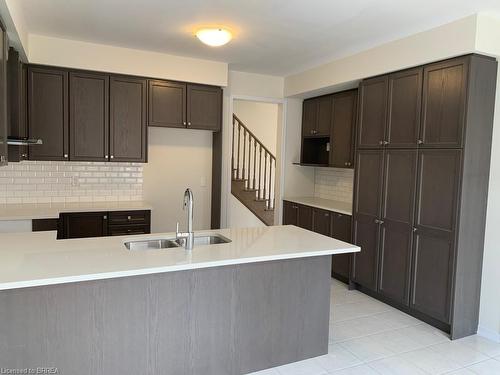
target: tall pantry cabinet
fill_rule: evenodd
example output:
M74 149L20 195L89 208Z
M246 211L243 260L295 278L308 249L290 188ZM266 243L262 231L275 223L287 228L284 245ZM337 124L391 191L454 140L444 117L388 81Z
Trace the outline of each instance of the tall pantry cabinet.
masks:
M367 79L360 84L353 219L353 240L363 250L354 256L352 280L359 288L450 333L452 338L463 337L477 332L482 263L497 66L495 59L478 55L468 55L379 77Z

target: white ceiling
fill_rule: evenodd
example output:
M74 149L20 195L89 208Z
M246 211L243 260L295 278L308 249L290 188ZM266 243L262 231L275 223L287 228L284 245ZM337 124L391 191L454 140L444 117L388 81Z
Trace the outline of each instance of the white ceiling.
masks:
M142 49L226 62L232 70L237 70L285 76L320 64L324 62L446 23L480 11L500 14L500 0L494 0L152 0L17 0L21 6L29 33ZM229 26L237 33L234 40L224 47L212 48L203 45L190 33L196 26L218 24Z

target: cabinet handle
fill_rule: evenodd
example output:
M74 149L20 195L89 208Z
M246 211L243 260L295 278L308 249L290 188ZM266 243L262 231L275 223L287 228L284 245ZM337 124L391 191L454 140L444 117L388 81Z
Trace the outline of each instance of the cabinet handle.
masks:
M384 223L384 221L383 220L375 219L374 221L375 223L380 225Z
M297 209L298 209L298 206L292 206L292 208Z
M187 126L191 126L191 122L189 122L188 121Z
M329 213L325 213L324 215L325 217L329 217Z
M422 144L424 143L423 140L419 139L418 141L417 139L417 144L421 145Z
M68 158L68 154L64 154L64 158Z
M187 125L186 121L183 121L183 125Z
M383 139L382 141L381 139L379 142L379 145L383 145L384 143Z
M103 218L105 220L107 220L107 215L104 215Z
M131 216L127 216L127 220L130 221L132 219Z
M114 159L114 155L112 155L111 154L110 159Z
M418 229L415 227L413 229L414 234L416 232L417 232Z
M390 142L389 141L385 141L384 139L383 143L384 145L388 145Z
M104 158L107 159L108 159L108 155L105 155Z
M351 166L351 162L345 162L345 166Z
M21 155L22 158L27 158L28 156L28 154L24 153L22 154Z

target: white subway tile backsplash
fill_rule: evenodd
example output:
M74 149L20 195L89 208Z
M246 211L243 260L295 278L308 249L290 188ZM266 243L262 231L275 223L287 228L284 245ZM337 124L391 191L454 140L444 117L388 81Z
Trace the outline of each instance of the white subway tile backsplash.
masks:
M141 163L120 163L86 162L40 161L23 161L19 163L11 163L4 167L0 167L0 204L11 203L45 203L123 201L142 200L143 188L143 168Z
M315 173L315 179L314 196L320 198L352 203L353 197L353 189L354 171L351 169L329 168L316 168Z

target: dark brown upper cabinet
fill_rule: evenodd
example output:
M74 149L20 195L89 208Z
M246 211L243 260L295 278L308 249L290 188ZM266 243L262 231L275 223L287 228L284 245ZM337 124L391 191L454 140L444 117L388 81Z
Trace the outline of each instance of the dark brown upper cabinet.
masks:
M411 258L416 180L417 156L417 150L412 149L404 150L389 150L385 151L383 180L381 226L380 241L380 253L379 292L396 303L408 305L409 301L409 278Z
M222 91L219 87L172 82L160 80L149 80L149 90L148 125L162 127L187 128L217 131L221 129L222 113Z
M8 94L7 98L8 110L8 136L22 138L28 137L26 96L27 86L27 70L26 65L22 63L19 57L19 54L12 46L9 50L9 56L7 68L7 72ZM9 162L17 162L28 159L28 146L9 145L8 150L8 156Z
M385 146L391 148L416 148L419 138L422 96L422 85L423 69L420 67L414 69L406 70L389 75L388 108L387 129L386 131Z
M187 126L186 114L186 84L182 83L172 82L160 80L148 80L149 91L148 120L148 126L183 128Z
M329 211L317 208L313 208L312 230L317 233L322 234L326 236L331 236L331 212Z
M187 99L186 103L187 123L187 128L205 130L218 131L221 129L222 115L222 90L218 87L202 85L188 84L187 87Z
M318 97L305 100L303 104L303 118L302 133L304 137L315 136L323 136L330 137L330 132L332 120L332 106L333 104L331 95Z
M6 30L1 21L0 22L0 93L0 166L5 165L8 160L8 148L7 144L8 130L8 125L7 90L7 68L8 50L9 48Z
M144 79L116 76L111 76L110 81L110 131L109 133L110 161L120 162L122 161L147 162L147 114L146 110L147 100L147 81Z
M340 168L353 168L354 164L353 158L354 156L354 140L357 100L357 89L344 92L333 95L332 118L332 123L330 137L330 166Z
M388 76L382 76L364 80L360 83L359 90L359 103L357 145L358 149L369 148L376 148L383 147L386 139L387 103L389 81Z
M465 57L428 65L424 68L422 121L420 142L423 146L428 147L448 148L461 147L463 143L466 109L467 83L470 57Z
M69 143L68 98L69 92L68 75L68 71L61 69L31 66L28 69L28 131L31 138L42 138L43 144L34 146L29 148L29 156L30 160L69 160Z
M105 74L101 74L81 72L70 72L69 103L69 159L73 161L107 161L109 156L109 76Z
M357 163L355 171L355 187L356 185L353 218L353 239L354 243L361 247L362 251L354 255L353 280L361 285L375 291L377 287L379 248L381 205L382 197L383 151L375 150L360 150L357 154Z

